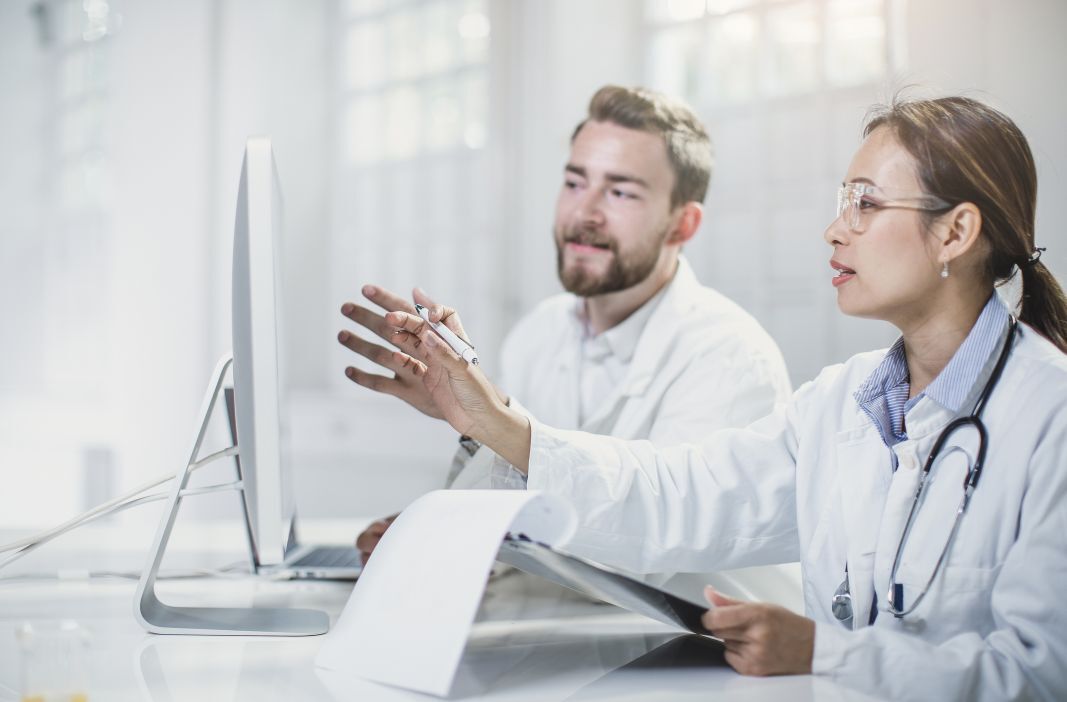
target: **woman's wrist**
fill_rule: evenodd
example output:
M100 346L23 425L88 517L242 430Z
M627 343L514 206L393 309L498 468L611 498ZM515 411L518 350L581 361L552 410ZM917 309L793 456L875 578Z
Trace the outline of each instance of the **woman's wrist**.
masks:
M476 438L525 475L528 469L531 444L531 426L527 416L501 403L492 408L490 419L483 428L482 436Z

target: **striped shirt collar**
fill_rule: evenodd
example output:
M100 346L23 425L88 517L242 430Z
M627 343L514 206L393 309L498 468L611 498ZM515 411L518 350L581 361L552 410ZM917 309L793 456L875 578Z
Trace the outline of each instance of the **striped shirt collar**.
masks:
M1000 339L1000 331L1007 323L1009 312L995 291L990 297L970 332L944 369L921 394L909 400L909 375L902 337L895 342L879 365L854 394L855 401L873 421L888 447L908 438L904 429L904 416L924 395L956 415L971 411L963 406L975 382Z

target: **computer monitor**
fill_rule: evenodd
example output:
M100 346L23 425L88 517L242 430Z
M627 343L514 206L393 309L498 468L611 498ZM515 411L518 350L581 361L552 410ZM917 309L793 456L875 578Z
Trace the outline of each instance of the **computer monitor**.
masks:
M283 215L282 195L270 140L263 136L247 139L239 188L234 233L232 269L232 315L233 375L237 440L240 447L239 458L245 505L258 567L282 563L294 521L295 502L282 439L284 398L283 305L281 266Z
M269 139L253 137L247 141L239 187L234 236L232 294L232 330L233 358L223 356L212 375L200 414L200 424L187 466L178 471L171 495L135 595L135 619L152 633L231 635L312 635L326 632L330 621L324 612L302 609L174 606L158 599L154 585L184 495L198 493L187 487L191 471L223 457L238 455L246 522L257 568L284 561L286 542L293 529L295 502L284 455L282 409L284 405L281 306L282 197ZM200 456L205 434L232 362L236 445L205 457Z

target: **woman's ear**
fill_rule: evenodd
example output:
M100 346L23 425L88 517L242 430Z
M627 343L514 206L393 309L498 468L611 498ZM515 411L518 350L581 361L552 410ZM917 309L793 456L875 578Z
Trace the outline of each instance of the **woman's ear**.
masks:
M973 203L965 202L956 206L942 217L943 226L937 227L934 231L940 242L939 263L945 263L950 262L965 254L975 246L981 237L982 219L980 210Z

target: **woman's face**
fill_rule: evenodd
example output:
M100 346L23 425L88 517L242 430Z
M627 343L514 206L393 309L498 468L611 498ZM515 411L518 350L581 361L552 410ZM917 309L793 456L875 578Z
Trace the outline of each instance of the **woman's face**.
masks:
M847 315L886 320L903 329L911 319L922 318L939 291L938 284L942 282L933 239L923 223L922 212L912 206L924 195L918 179L914 160L886 128L878 128L868 136L852 159L845 182L874 186L874 192L858 197L858 213L850 224L846 215L838 216L825 231L825 239L834 249L831 264L836 274L832 281L836 289L839 308Z

